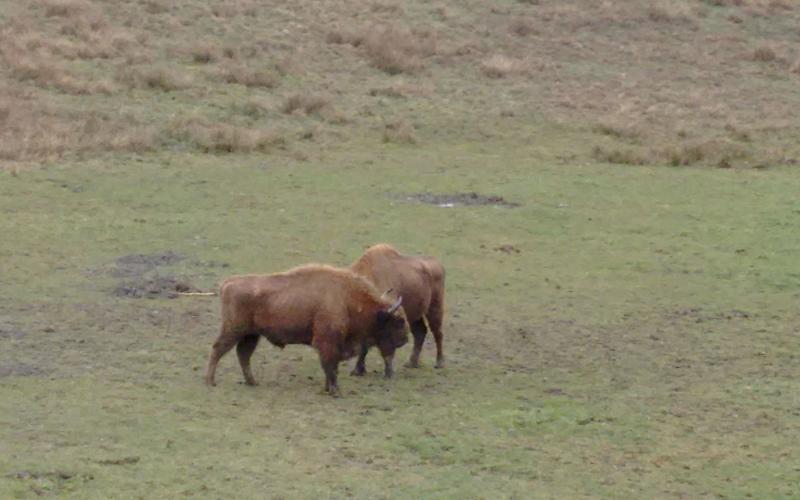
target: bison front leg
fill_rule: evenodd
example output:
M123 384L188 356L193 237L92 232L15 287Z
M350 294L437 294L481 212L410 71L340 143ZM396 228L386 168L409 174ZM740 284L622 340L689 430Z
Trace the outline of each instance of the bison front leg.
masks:
M338 360L326 360L321 362L326 379L325 384L325 391L333 397L340 397L340 391L338 385Z
M312 342L312 346L318 351L321 366L325 375L325 391L334 397L339 397L340 393L338 385L338 366L342 358L340 346L340 334L338 329L318 324L314 326Z
M394 355L392 354L383 356L385 368L384 371L384 375L386 379L392 378L394 374L393 363L393 359Z
M362 376L366 373L365 364L365 359L369 349L366 344L367 343L362 343L360 350L358 359L354 368L351 372L351 375L356 376Z

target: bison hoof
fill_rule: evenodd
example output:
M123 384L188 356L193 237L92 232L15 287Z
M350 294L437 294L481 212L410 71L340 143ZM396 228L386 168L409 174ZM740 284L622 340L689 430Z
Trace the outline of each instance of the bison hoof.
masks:
M351 375L354 376L358 376L360 377L365 375L365 369L363 368L356 367L351 371Z
M440 369L445 367L445 363L443 359L440 359L439 361L438 359L435 365L435 368Z
M330 396L331 396L334 398L340 398L341 396L341 394L338 388L339 387L337 387L330 390L329 391Z
M252 386L257 386L258 384L258 382L254 380L246 380L245 383L245 385Z
M407 368L419 368L419 362L417 361L407 361L404 366Z

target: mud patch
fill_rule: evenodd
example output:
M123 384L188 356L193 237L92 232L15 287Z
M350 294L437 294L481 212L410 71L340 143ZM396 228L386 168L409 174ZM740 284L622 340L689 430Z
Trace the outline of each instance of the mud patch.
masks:
M118 297L137 298L173 298L178 297L181 292L199 292L185 277L171 276L164 276L142 277L138 279L125 281L114 289L113 294Z
M30 364L14 362L0 362L0 378L15 376L21 377L30 376L39 376L45 374L46 370Z
M184 256L169 250L165 252L149 254L132 254L123 256L116 259L115 264L115 268L111 270L111 275L115 277L120 277L133 276L152 271L159 267L173 265L183 260Z
M448 194L436 194L425 192L400 195L398 197L407 202L431 204L444 208L463 206L495 206L507 208L520 207L519 203L509 201L500 196L484 195L475 192Z
M25 332L19 328L11 322L6 320L4 317L0 317L0 339L19 339L25 336Z
M119 257L107 271L113 277L120 278L118 285L111 292L115 297L134 298L177 298L181 292L196 292L200 290L193 286L187 277L177 275L158 273L161 267L174 265L184 260L184 256L171 250L149 254L131 254Z
M494 248L494 250L500 252L510 254L518 254L522 251L513 245L507 244L506 245L502 245L498 247Z
M98 464L105 465L129 465L138 463L140 461L140 457L136 456L128 456L130 457L125 457L117 459L113 459L101 460L97 461Z

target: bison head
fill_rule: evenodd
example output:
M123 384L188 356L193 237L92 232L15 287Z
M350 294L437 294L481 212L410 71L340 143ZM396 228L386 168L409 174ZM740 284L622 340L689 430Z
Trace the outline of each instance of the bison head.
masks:
M377 312L377 319L376 323L377 327L376 338L377 344L383 356L391 356L397 348L401 347L407 343L408 339L409 326L403 309L400 307L402 303L402 296L398 300Z

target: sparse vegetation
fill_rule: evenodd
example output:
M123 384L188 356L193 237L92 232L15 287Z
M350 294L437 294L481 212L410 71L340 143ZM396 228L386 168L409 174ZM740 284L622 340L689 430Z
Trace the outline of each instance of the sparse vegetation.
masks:
M224 82L244 85L248 87L254 87L275 88L279 83L279 78L274 74L269 71L261 69L254 69L244 64L229 64L221 68L219 72L220 77Z
M412 73L419 71L423 66L422 58L433 55L436 51L436 36L431 32L415 32L405 28L392 25L388 26L375 26L368 30L364 37L363 44L368 58L373 66L389 74Z
M384 127L383 140L385 143L408 144L415 144L417 140L414 126L409 121L403 120L386 123Z
M165 65L152 66L146 65L139 66L123 67L118 70L116 77L117 81L132 88L141 88L153 90L159 90L167 92L181 90L188 88L191 84L191 79L187 75L180 73L176 70Z
M484 74L491 78L503 78L524 72L525 66L522 61L499 54L496 54L481 62L481 69Z
M173 139L197 147L200 151L208 153L236 153L267 152L285 144L285 138L280 132L273 130L235 126L224 123L217 123L201 118L192 117L179 119L170 125L168 132Z
M282 108L282 111L287 114L301 113L306 115L317 114L322 110L329 105L330 101L328 98L320 95L315 95L295 94L287 98Z

